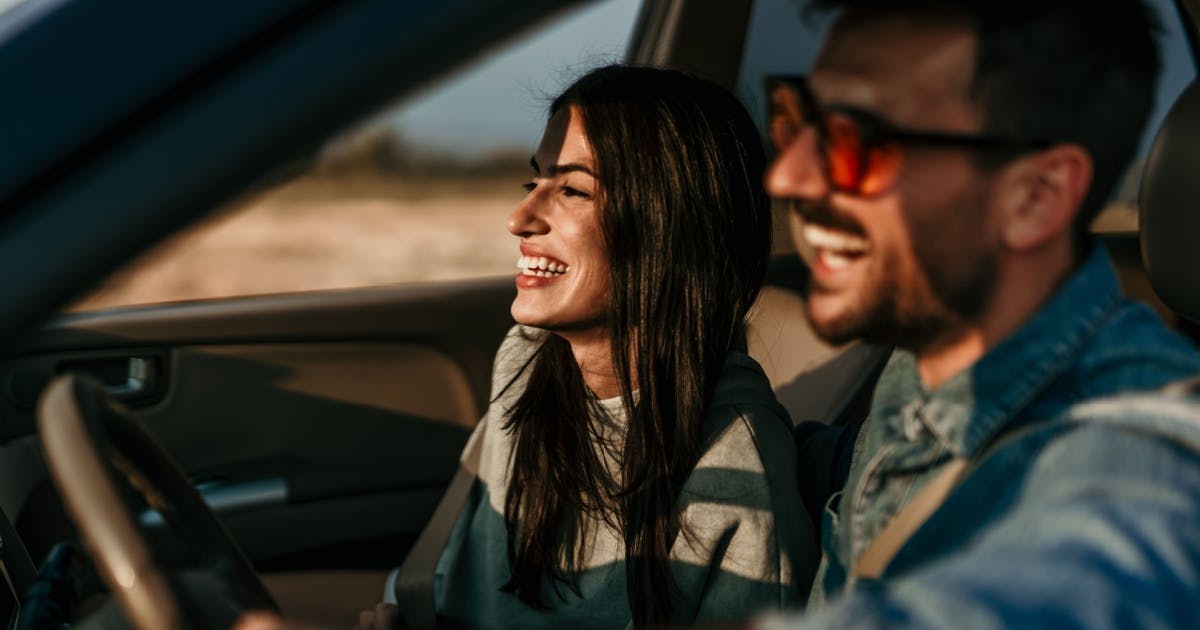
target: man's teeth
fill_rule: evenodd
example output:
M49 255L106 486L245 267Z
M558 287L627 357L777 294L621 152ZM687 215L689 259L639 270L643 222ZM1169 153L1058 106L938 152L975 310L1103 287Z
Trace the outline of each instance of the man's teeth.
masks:
M516 264L517 268L522 270L522 275L527 275L541 277L550 277L562 274L569 270L569 266L564 263L560 263L552 261L544 257L521 256Z
M869 244L865 239L812 224L804 226L803 235L805 240L825 258L836 259L831 266L838 266L843 267L848 264L851 258L866 253L869 249Z
M824 265L833 270L839 270L847 267L852 263L852 258L838 253L827 250L820 250L818 256Z

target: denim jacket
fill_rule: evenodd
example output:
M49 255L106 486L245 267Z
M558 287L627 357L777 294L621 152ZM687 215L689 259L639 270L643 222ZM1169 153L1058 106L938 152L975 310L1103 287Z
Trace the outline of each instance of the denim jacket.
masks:
M1173 586L1200 584L1200 439L1193 450L1154 432L1072 420L1091 414L1070 411L1075 404L1120 393L1155 388L1200 372L1200 359L1188 342L1168 331L1150 310L1123 298L1105 249L1097 244L1082 264L1034 317L972 366L932 391L923 389L912 354L897 351L881 376L868 418L858 438L847 484L826 506L822 531L824 556L809 606L823 612L803 622L834 626L995 627L1074 620L1089 626L1153 623L1158 618L1135 615L1143 607L1166 614L1180 611L1163 602L1162 576ZM977 461L977 467L903 546L878 580L857 581L848 574L862 552L893 516L954 457ZM1200 409L1188 407L1198 420Z

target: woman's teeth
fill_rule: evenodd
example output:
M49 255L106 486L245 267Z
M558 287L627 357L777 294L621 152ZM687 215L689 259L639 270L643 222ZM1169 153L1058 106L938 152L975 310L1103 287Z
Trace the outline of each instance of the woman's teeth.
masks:
M542 277L549 277L563 274L571 268L564 263L560 263L552 261L544 257L537 257L521 256L516 264L517 268L522 270L522 275Z
M832 269L841 269L847 267L853 260L869 251L869 243L863 238L832 230L819 226L810 224L804 226L803 233L805 239L825 265Z

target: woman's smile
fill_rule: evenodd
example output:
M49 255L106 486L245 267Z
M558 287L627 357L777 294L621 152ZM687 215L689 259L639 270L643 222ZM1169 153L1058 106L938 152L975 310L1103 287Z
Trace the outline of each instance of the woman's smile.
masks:
M566 263L542 256L521 256L516 265L521 271L516 277L516 286L520 289L534 289L547 286L556 282L566 274L570 268Z
M542 256L523 256L518 259L517 268L522 270L520 274L525 276L548 277L556 277L566 273L569 269L569 265L560 261Z

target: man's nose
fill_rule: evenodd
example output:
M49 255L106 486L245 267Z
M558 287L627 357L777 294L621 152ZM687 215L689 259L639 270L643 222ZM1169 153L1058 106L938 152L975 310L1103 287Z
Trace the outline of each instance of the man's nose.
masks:
M829 185L818 151L816 130L810 128L805 130L780 152L767 171L764 180L764 186L769 195L776 198L819 199L829 194Z
M545 196L540 188L536 188L527 194L510 215L508 222L508 230L514 235L523 237L547 232L549 226L545 219Z

